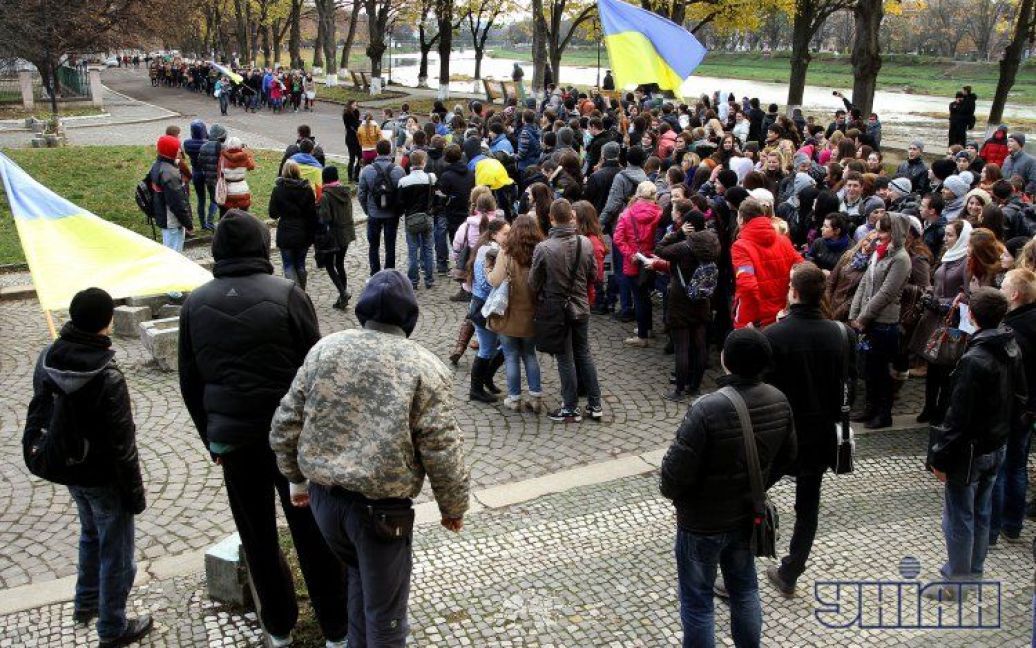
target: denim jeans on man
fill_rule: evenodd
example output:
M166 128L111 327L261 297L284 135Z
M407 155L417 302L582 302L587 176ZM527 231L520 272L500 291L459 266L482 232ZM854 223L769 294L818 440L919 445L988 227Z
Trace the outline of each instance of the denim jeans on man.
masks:
M229 102L229 91L225 89L222 90L218 99L221 115L227 115L227 113Z
M392 218L367 218L367 237L369 248L369 261L370 275L372 276L382 269L380 258L380 253L382 234L384 234L385 244L385 268L395 268L395 259L396 243L399 221L398 217Z
M526 377L530 395L538 395L542 394L541 377L541 372L536 353L534 338L513 337L504 335L499 336L505 359L505 367L508 396L517 397L521 395L521 365L524 364Z
M585 387L589 406L601 406L601 394L595 365L589 349L588 338L589 320L569 323L569 330L563 352L556 356L561 388L563 407L568 410L575 411L577 404L579 386Z
M735 531L712 535L701 535L678 529L675 546L684 648L713 648L715 643L714 597L713 588L717 573L717 565L721 569L729 596L731 619L730 623L732 639L737 648L760 647L762 618L754 556L750 548L747 530Z
M419 234L406 233L406 239L408 251L408 268L407 275L415 289L420 281L420 270L423 269L425 278L425 285L430 288L435 284L435 265L433 253L433 233L430 229L428 232Z
M136 572L134 557L134 516L126 507L119 492L111 486L90 487L70 486L69 490L77 506L80 522L78 572L74 604L77 611L98 610L97 632L101 639L112 639L122 634L126 628L126 603Z
M1008 440L1005 457L994 485L992 499L992 512L990 526L990 540L996 543L1001 531L1015 539L1021 532L1025 516L1028 476L1027 465L1032 431L1031 427L1013 429Z
M946 482L942 526L947 548L948 559L940 572L945 580L976 580L982 578L989 542L990 520L992 510L992 493L999 469L1004 460L1006 449L1001 448L997 451L975 457L972 462L969 481L965 482L965 475L948 475Z
M368 507L374 505L396 508L411 508L410 500L382 500L373 502L355 494L310 484L310 506L321 532L330 548L346 566L348 574L348 645L353 648L403 648L409 629L407 611L412 565L412 535L388 541L375 537Z
M185 238L185 229L181 227L173 228L162 228L162 241L164 246L178 252L182 252Z
M196 197L198 221L203 228L208 224L213 223L213 216L216 210L216 206L214 200L208 205L208 212L206 209L206 200L209 197L204 175L197 171L192 178L192 183Z
M282 259L282 265L284 277L295 282L305 289L305 280L307 273L305 268L308 248L291 249L285 248L281 248L280 252Z

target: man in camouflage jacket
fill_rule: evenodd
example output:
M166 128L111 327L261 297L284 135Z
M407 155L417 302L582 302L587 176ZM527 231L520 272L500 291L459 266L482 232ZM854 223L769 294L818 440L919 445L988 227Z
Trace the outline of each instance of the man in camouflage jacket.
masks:
M446 528L459 532L469 501L469 472L464 461L462 438L452 411L452 376L443 363L424 347L407 339L416 325L419 309L409 280L396 270L384 270L371 277L355 308L363 328L343 331L324 338L311 349L274 417L270 439L281 472L289 479L295 505L310 505L328 545L346 563L349 574L350 645L404 646L407 633L406 611L412 565L411 538L414 515L411 500L419 494L427 472Z

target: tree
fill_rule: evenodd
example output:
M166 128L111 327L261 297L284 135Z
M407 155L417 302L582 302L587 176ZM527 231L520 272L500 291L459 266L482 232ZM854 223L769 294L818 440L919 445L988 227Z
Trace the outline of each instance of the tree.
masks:
M991 129L1002 121L1003 113L1009 92L1014 85L1026 44L1032 44L1036 36L1036 0L1021 0L1018 8L1011 40L1007 46L999 63L999 77L989 116L987 129Z
M577 30L583 23L592 19L596 14L596 4L587 2L583 0L545 0L543 4L542 23L541 27L544 31L547 54L556 83L560 81L560 68L562 56Z
M794 0L792 19L792 50L790 62L791 66L787 103L788 106L802 106L808 66L811 60L810 42L832 14L850 6L852 0Z
M446 99L449 95L450 57L452 45L452 34L454 26L454 0L435 0L435 14L439 36L438 49L440 67L439 74L439 90L438 95L440 99Z
M865 115L871 112L876 89L877 77L882 65L882 60L880 52L879 32L884 12L882 0L857 0L854 8L855 34L851 58L854 76L852 102Z
M418 77L420 87L427 87L428 67L428 59L431 50L439 40L438 24L433 20L429 20L429 15L436 0L420 0L418 7L419 14L418 21L418 26L420 57Z
M313 67L324 67L325 60L330 73L334 73L332 69L336 60L336 24L337 4L336 0L314 0L318 24L318 41L315 45Z
M407 6L407 0L363 0L367 21L369 39L366 52L371 61L371 77L381 77L382 61L383 55L387 48L386 37L390 26Z
M533 31L532 38L533 60L533 71L532 90L537 96L544 89L545 71L547 56L547 24L544 15L544 0L532 0L533 12Z
M339 68L348 69L351 50L354 42L359 13L362 6L361 0L352 0L352 7L350 12L349 25L346 38L341 56Z
M291 10L288 17L289 39L289 55L291 68L301 68L305 66L301 55L301 21L303 0L291 0Z
M501 0L473 0L466 10L468 27L471 34L473 47L475 51L475 65L474 76L476 80L481 79L481 65L485 50L485 46L489 33L499 16L508 9L507 4Z

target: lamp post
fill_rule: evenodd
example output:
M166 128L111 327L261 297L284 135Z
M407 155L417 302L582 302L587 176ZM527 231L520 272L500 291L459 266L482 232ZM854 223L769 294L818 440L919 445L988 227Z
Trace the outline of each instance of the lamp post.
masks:
M596 87L600 90L601 82L601 29L600 18L598 17L595 22L595 26L597 51L597 66Z

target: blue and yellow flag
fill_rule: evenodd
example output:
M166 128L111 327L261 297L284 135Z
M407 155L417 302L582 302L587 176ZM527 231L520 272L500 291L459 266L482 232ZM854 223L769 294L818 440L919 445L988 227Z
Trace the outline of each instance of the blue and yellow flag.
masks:
M209 272L186 257L147 238L97 216L56 194L35 180L9 158L0 152L0 173L40 304L44 310L66 310L77 291L94 286L104 289L115 299L190 290L212 279Z
M226 76L235 84L242 84L244 81L243 77L229 68L214 61L210 61L210 65L222 74Z
M655 83L663 90L670 90L680 97L680 87L686 78L690 76L706 55L706 50L695 36L679 25L654 13L628 4L619 0L598 0L598 10L605 37L605 41L617 87Z

